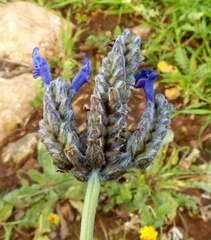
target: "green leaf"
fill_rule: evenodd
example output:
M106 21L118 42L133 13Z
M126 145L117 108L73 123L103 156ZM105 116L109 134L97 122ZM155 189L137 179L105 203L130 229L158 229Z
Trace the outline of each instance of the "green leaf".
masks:
M152 215L148 207L149 206L142 205L141 212L141 224L144 226L154 226L154 220Z
M196 27L190 24L191 23L187 23L182 26L181 27L182 30L187 31L195 32L196 31Z
M4 240L11 240L10 236L11 236L12 231L13 227L13 225L8 225L7 224L6 229Z
M156 211L158 219L159 218L164 219L165 215L169 213L170 213L170 208L171 208L169 203L167 203L169 202L165 203L159 206L158 207Z
M185 110L194 109L202 107L208 104L205 102L199 102L201 103L192 104L188 106L187 106Z
M83 209L83 205L84 207L83 201L77 200L69 200L70 203L73 207L74 208L82 215Z
M45 204L45 199L42 199L36 203L32 206L26 210L26 212L25 216L24 216L19 224L19 227L30 227L37 228L38 226L38 221L41 213Z
M210 65L206 64L201 64L195 71L194 73L195 77L199 79L201 78L210 77L211 73Z
M35 203L44 197L47 190L42 190L38 184L33 184L30 186L28 186L17 189L7 194L3 197L3 201L4 201L11 204L15 206L21 207L25 207L33 205Z
M42 233L50 232L51 230L51 225L47 218L52 212L53 210L51 205L47 202L42 210L41 214L42 218L42 225L39 225L40 231Z
M44 171L50 178L50 179L55 176L56 173L55 168L47 153L43 144L39 141L38 144L38 160L39 164L43 167Z
M155 206L155 209L159 209L159 207L161 207L159 211L160 211L160 214L165 212L166 209L166 214L168 218L168 219L172 220L176 217L178 205L178 203L177 199L173 197L170 191L161 191L159 192L157 191L153 193L152 198L153 202ZM168 205L168 210L167 208Z
M176 48L175 53L175 60L180 67L183 71L184 73L188 73L189 71L189 61L187 55L187 54L184 48L181 47L177 47L179 48Z
M52 189L51 188L48 192L48 196L47 194L46 198L48 201L48 205L50 206L52 206L60 199L62 198L56 193L58 192L56 192Z
M24 179L21 179L21 185L22 187L26 187L30 185L29 184L28 180Z
M117 204L124 204L128 202L131 202L132 196L130 189L126 189L122 188L120 194L117 196L116 201Z
M45 179L43 175L44 174L42 174L36 170L29 170L27 174L28 174L31 179L37 183L42 184L40 185L44 185L45 183Z
M209 182L195 181L191 183L193 184L192 185L205 191L211 193L211 184Z
M81 3L81 0L68 0L60 1L62 0L57 0L57 2L56 0L52 6L52 8L60 8L64 7L69 4L72 4Z
M190 199L189 197L182 193L177 192L175 192L171 194L173 195L171 196L175 197L173 198L177 200L178 207L185 207L191 209L189 208L196 209L197 209L197 206L194 200Z
M75 184L69 187L65 194L65 199L76 199L80 200L84 199L85 194L86 190L86 184L79 183L75 183Z
M20 194L21 189L17 189L3 196L2 200L6 202L7 203L12 204L14 206L24 207L26 205L19 199L18 195Z
M135 184L137 185L132 185L131 188L136 188L137 192L134 195L134 199L133 199L130 207L127 208L131 210L132 211L134 211L141 210L143 205L145 205L148 200L149 198L150 200L150 190L151 190L149 185L145 184L146 185L142 186Z
M113 201L110 200L110 203L106 204L103 209L104 212L106 213L110 211L110 210L114 208L115 205Z
M211 114L211 110L207 109L186 109L182 110L176 112L188 114L193 114L202 115Z
M175 150L172 154L171 159L170 157L171 165L173 165L173 166L177 164L179 160L179 150L177 149L178 150L174 149Z
M158 173L159 175L160 170L164 168L166 166L165 162L166 156L167 158L167 153L169 146L169 144L173 142L174 140L174 132L172 130L168 130L168 132L162 143L162 145L160 149L156 158L151 166L148 167L146 171L151 170L149 171L151 175L156 176ZM170 161L169 164L170 166ZM165 166L164 165L165 163Z
M204 14L203 12L192 12L188 14L188 19L192 21L194 20L199 21L202 17Z
M202 92L203 89L201 89L195 85L196 86L192 86L194 87L192 88L194 93L195 93L198 98L208 103L210 103L211 101L211 99L207 97L206 97L205 93Z
M169 143L173 142L174 138L174 134L173 130L169 129L165 138L163 139L162 146L165 145L169 144Z
M122 31L121 27L118 25L117 25L114 30L114 36L116 37L120 35L121 35Z
M4 201L0 200L0 221L4 221L8 219L12 214L13 209L14 205L9 203L5 203Z

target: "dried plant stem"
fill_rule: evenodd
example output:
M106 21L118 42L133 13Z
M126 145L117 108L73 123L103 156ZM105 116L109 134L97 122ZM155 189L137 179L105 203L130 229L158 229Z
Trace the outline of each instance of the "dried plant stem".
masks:
M95 170L92 171L92 173L89 178L87 188L84 205L82 218L81 227L80 240L93 240L94 223L95 219L96 210L98 202L98 198L99 194L100 186L99 171L95 169Z

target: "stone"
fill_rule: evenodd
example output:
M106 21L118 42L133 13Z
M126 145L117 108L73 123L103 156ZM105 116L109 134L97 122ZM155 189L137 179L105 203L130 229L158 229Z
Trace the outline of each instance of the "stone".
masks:
M61 27L61 18L57 16L48 10L42 7L37 6L27 1L18 1L5 4L0 4L0 34L1 38L0 51L0 59L5 57L9 61L31 65L31 57L32 51L34 47L39 47L40 51L39 53L42 57L46 58L46 53L50 57L55 55L58 50L59 42L58 40L60 35ZM70 24L71 29L75 28L73 24L63 20L64 24Z
M33 155L36 149L38 140L38 136L37 133L29 133L17 141L12 143L10 143L5 147L3 148L1 158L3 163L17 164L21 164L21 165L25 163L29 157Z
M19 125L23 125L25 120L30 114L33 110L33 108L29 106L28 101L33 99L35 95L34 91L32 74L26 73L15 77L10 80L8 80L1 78L0 85L0 114L0 146L2 146L6 137L10 134L10 132L14 129Z
M143 25L140 25L136 26L131 29L131 33L140 37L141 37L142 41L146 41L148 39L152 32L152 28L150 27L144 27Z

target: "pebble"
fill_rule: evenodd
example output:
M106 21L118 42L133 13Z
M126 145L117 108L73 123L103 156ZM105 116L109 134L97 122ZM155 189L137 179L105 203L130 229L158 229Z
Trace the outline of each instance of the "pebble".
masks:
M28 133L28 134L21 138L17 141L12 143L10 143L5 147L4 147L2 152L1 157L3 163L10 163L11 165L15 163L16 164L21 165L25 163L29 157L33 155L36 150L37 147L38 137L37 133Z

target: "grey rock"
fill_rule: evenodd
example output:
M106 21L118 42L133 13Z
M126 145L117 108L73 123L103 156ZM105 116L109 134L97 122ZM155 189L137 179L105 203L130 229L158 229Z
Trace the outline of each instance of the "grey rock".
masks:
M0 84L0 113L0 147L4 142L4 141L11 131L17 127L17 125L23 125L25 120L30 114L33 109L29 106L28 101L34 98L34 90L33 83L32 74L27 73L13 78L11 80L1 79Z
M61 27L61 18L57 16L51 12L42 7L37 6L33 4L28 1L18 1L5 4L0 4L0 34L1 38L0 51L0 58L6 58L11 61L20 63L25 63L31 65L31 54L34 47L40 47L42 56L45 56L45 53L52 56L58 51L58 38L60 33ZM70 25L71 28L74 28L74 24L68 23L64 20L63 22Z
M1 157L3 163L7 163L14 164L12 163L19 164L24 164L30 156L32 156L36 149L38 139L37 134L38 133L29 133L17 141L13 143L10 143L4 148L3 149Z
M141 37L142 41L147 40L151 34L152 32L152 28L150 27L144 27L143 25L140 25L136 26L131 29L131 33L133 33L133 34L138 36Z

